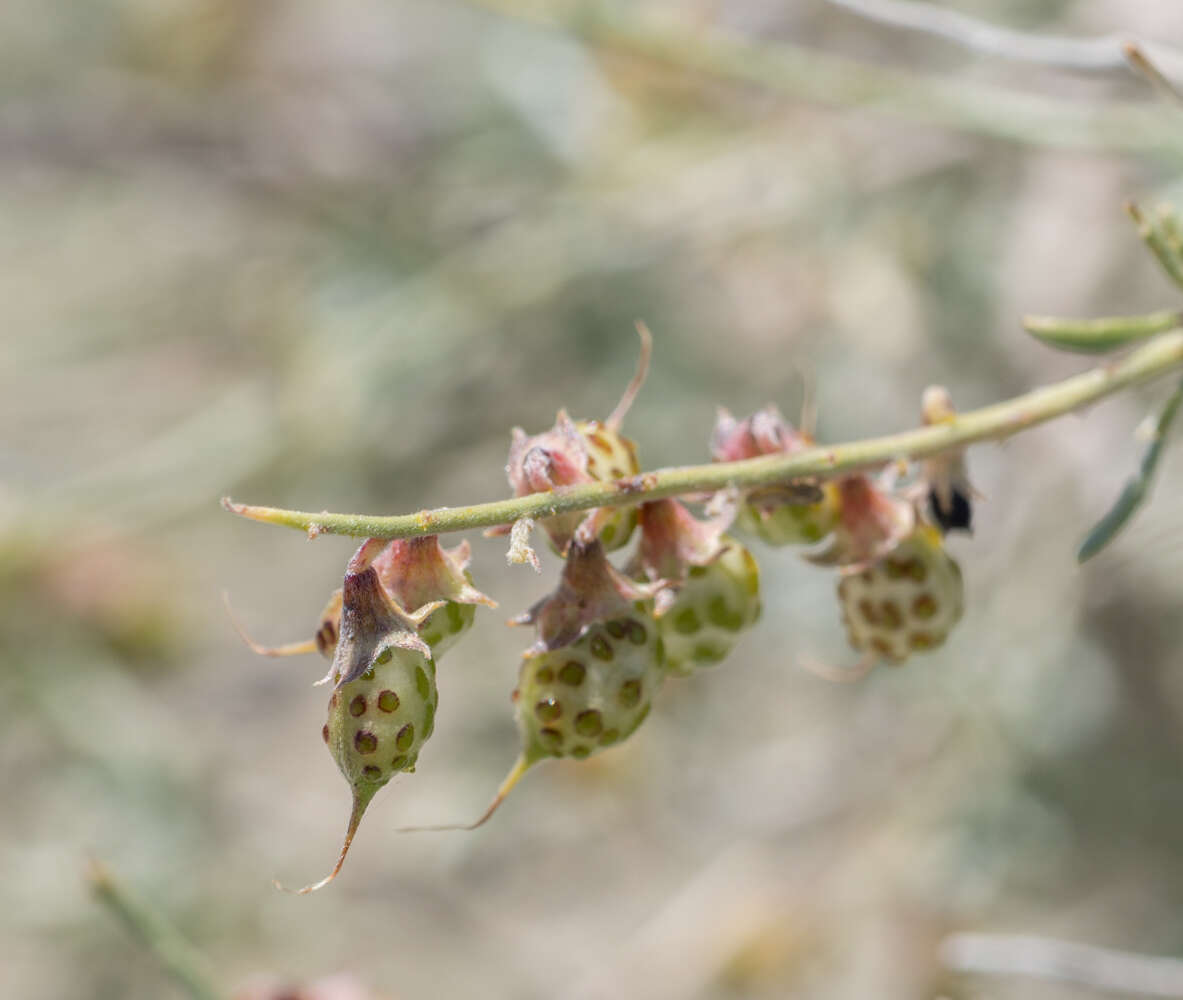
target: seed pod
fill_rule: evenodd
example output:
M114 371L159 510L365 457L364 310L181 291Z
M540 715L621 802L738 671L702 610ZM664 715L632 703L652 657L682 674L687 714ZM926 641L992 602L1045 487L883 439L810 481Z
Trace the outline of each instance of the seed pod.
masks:
M898 664L914 652L933 649L941 645L963 613L964 591L960 568L944 548L939 531L928 525L920 525L887 556L841 578L838 589L843 621L851 644L855 649Z
M673 675L688 676L699 668L721 662L730 652L740 632L755 622L760 614L759 569L748 548L723 533L729 516L710 522L697 521L679 501L667 499L644 503L640 508L641 542L633 575L641 574L662 586L656 600L657 621L663 643L666 667Z
M652 618L642 610L592 626L573 644L523 659L515 698L519 731L522 742L521 757L526 767L546 757L572 757L580 760L631 735L646 717L665 672L660 657L658 630Z
M651 336L642 324L638 324L642 347L637 371L613 413L605 421L589 420L573 421L564 409L559 411L555 424L550 430L531 436L520 428L514 428L507 466L509 482L518 497L572 485L625 479L638 474L640 470L635 444L620 433L620 426L646 375L651 346ZM590 520L605 550L612 551L627 544L636 523L636 510L630 507L562 514L541 521L557 553L565 555L577 528L586 520Z
M816 543L834 531L838 521L838 492L834 484L804 481L758 488L747 492L737 518L738 527L755 535L767 544L777 546ZM770 405L739 422L726 409L720 409L711 442L712 455L716 461L733 461L772 454L791 454L812 446L813 440L808 434L791 426L774 406Z
M324 880L299 891L303 893L318 889L337 877L365 811L375 794L398 772L413 770L422 746L432 732L438 700L432 651L417 632L425 620L441 607L441 602L431 603L411 614L402 611L381 585L372 561L381 541L371 539L362 545L351 561L344 581L340 636L329 675L334 685L322 737L351 788L353 803L343 847L335 867Z
M465 826L420 827L411 829L473 829L487 821L529 768L548 757L582 759L627 739L645 719L665 675L661 640L650 607L655 587L631 583L610 566L598 541L584 542L577 538L571 545L559 587L516 622L536 624L538 639L524 656L514 697L521 748L519 757L488 809L475 823Z

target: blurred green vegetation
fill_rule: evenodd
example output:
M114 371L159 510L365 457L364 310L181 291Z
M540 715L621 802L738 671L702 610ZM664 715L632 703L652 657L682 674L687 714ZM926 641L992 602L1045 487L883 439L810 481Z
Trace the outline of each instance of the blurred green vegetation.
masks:
M636 317L657 336L652 376L626 423L647 467L703 460L716 404L743 414L771 401L795 413L804 377L816 381L823 441L913 426L925 384L946 383L959 407L979 406L1081 367L1022 334L1021 314L1145 312L1175 303L1120 210L1123 199L1179 196L1180 162L1170 150L1044 149L715 79L451 2L112 0L81 5L18 0L0 7L0 713L0 995L29 999L162 997L172 987L86 891L86 858L101 857L180 926L231 987L262 973L304 982L346 971L388 997L1022 997L1029 983L952 981L936 960L941 936L957 928L1042 933L1154 953L1183 954L1183 779L1180 461L1167 452L1153 503L1108 551L1078 570L1073 549L1133 466L1134 428L1162 387L969 456L983 501L974 538L953 543L969 584L966 618L945 649L853 686L829 686L799 667L802 656L845 659L832 579L782 551L761 551L767 613L730 662L694 682L669 683L651 720L629 745L581 764L543 766L480 833L397 837L395 826L474 816L517 751L509 701L524 636L500 626L550 585L526 569L505 567L503 543L474 538L476 583L502 603L442 665L440 721L418 769L377 799L342 879L311 899L275 894L270 878L300 884L328 869L345 822L348 792L321 743L320 661L259 661L240 644L219 603L222 588L262 642L306 637L351 548L343 538L316 541L232 519L216 506L220 495L299 508L395 512L502 497L509 427L542 430L562 405L578 416L606 416L634 367ZM1071 73L977 58L818 3L644 1L615 8L648 24L726 30L930 74L951 92L982 83L1080 103L1144 102L1169 134L1179 119L1128 72ZM1011 26L1081 36L1124 29L1183 45L1171 5L1094 0L1034 4L966 2L959 9Z

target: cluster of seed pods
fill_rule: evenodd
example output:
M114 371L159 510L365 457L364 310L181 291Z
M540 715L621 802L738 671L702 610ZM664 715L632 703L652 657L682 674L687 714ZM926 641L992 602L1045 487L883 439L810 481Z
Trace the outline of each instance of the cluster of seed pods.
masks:
M511 623L533 626L536 638L523 654L513 698L519 739L519 755L486 812L471 825L408 829L472 829L487 821L526 772L548 758L584 759L627 740L642 725L667 678L686 677L724 660L761 612L759 569L752 553L730 532L733 526L770 546L802 545L805 560L838 570L838 603L851 645L863 655L858 673L880 661L895 663L942 644L963 613L961 572L944 548L945 531L969 528L971 493L960 454L927 462L917 480L903 490L860 473L825 482L797 482L711 497L701 518L677 498L554 516L540 523L563 566L556 589ZM332 660L323 682L333 685L322 736L352 791L352 808L340 857L328 877L300 892L317 890L338 875L369 802L396 774L412 771L434 727L438 701L436 662L473 623L477 604L496 605L474 586L468 571L468 543L445 551L435 535L403 541L366 540L349 562L343 584L326 605L313 639L276 648L252 647L268 656L317 651ZM644 377L650 340L642 328L642 361L620 404L607 420L574 420L560 410L553 427L534 436L515 428L506 470L517 496L588 482L627 480L639 474L636 445L621 434L621 423ZM800 451L813 443L770 406L740 421L721 410L710 444L715 460L730 461ZM944 390L930 390L923 405L926 422L950 419L953 411ZM637 543L618 569L607 556L635 538Z

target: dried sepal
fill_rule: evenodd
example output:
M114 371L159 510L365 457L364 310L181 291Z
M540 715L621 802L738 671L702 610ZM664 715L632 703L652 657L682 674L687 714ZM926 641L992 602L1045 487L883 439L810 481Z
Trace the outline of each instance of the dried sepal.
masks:
M807 560L819 566L839 566L851 569L861 568L887 555L911 533L917 522L915 508L911 503L880 488L867 476L859 474L842 478L836 483L838 499L838 521L829 544L822 551L804 554Z
M471 548L466 539L449 551L441 547L437 534L406 539L392 540L372 561L383 586L398 604L406 608L415 609L437 601L496 607L496 602L474 587L467 569L471 559Z
M714 461L735 461L771 454L792 454L810 447L813 442L809 435L793 427L783 416L774 404L769 405L740 421L724 408L718 408L716 422L712 435L710 447Z
M438 600L422 605L411 613L403 609L383 586L373 563L384 541L370 538L360 546L348 565L344 581L339 637L332 664L322 683L331 680L337 689L361 676L373 661L377 650L390 646L416 652L428 658L432 656L430 647L418 634L419 626L446 602Z
M433 658L441 657L474 622L476 606L497 607L496 602L475 587L467 570L471 555L469 543L465 540L451 550L443 549L436 535L390 541L374 560L374 567L384 588L399 606L413 609L443 601L443 606L422 620L418 633L431 646Z
M928 514L942 531L961 530L972 533L972 506L975 493L968 477L964 448L957 448L924 460L921 467L921 477L926 493ZM925 425L931 426L952 422L956 416L949 393L943 386L930 386L925 391L922 402L922 418Z
M537 640L526 655L536 655L570 645L578 641L592 625L632 613L636 602L651 600L658 587L631 581L615 569L607 559L599 540L583 541L578 538L572 541L559 583L555 590L512 621L518 625L534 624L537 628Z
M533 518L523 517L514 522L510 531L510 546L507 552L507 562L511 565L529 564L537 573L541 573L541 565L538 555L530 543L530 537L536 523Z
M634 443L621 434L619 428L646 376L652 338L642 323L637 325L643 348L637 370L612 414L605 420L573 420L565 410L559 410L553 427L536 435L528 435L520 428L513 429L506 471L511 486L518 497L575 485L624 479L636 475L640 470ZM559 555L565 556L577 529L589 520L595 524L598 536L608 551L626 545L635 525L636 511L626 507L560 514L539 521Z

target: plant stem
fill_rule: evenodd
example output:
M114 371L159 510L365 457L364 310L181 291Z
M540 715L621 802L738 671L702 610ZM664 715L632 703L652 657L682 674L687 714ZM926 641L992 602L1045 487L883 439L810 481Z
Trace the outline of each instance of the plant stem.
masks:
M172 925L143 901L132 895L103 864L93 861L87 876L95 897L108 908L155 957L163 969L192 1000L225 1000L226 995L214 980L203 959Z
M882 437L733 462L662 469L611 482L587 484L467 507L443 508L396 516L379 516L306 512L238 504L225 497L221 502L226 510L254 520L300 529L313 537L322 533L379 538L404 538L510 524L524 517L537 518L604 506L623 506L666 497L712 492L727 488L744 489L801 479L825 478L877 466L894 460L923 458L981 441L999 440L1088 405L1128 387L1149 381L1183 365L1183 328L1165 334L1116 361L998 404L960 414L947 422Z

